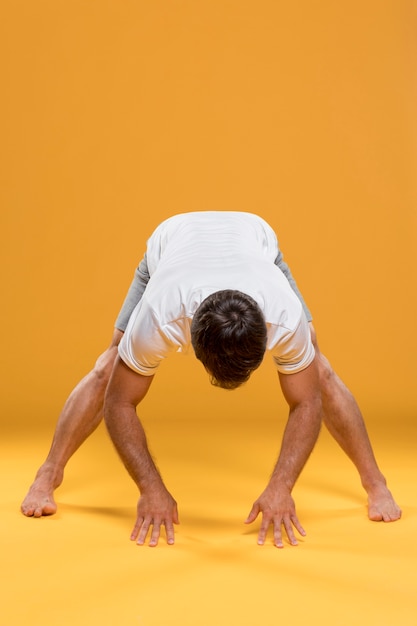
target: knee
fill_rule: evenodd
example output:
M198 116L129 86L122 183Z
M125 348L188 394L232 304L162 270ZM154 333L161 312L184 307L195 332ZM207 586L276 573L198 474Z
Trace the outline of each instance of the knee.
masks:
M117 346L112 345L102 354L98 358L94 366L93 370L93 374L99 384L106 387L110 377L117 354Z
M107 350L99 356L93 369L93 373L97 380L105 385L107 385L109 379L118 353L118 346L123 336L123 332L115 328L111 342Z
M322 391L326 391L332 384L335 374L333 368L328 360L321 352L318 345L316 333L312 323L310 323L310 330L312 342L315 350L319 374L320 384Z
M324 394L328 391L333 387L333 383L335 379L335 373L330 363L326 357L318 351L317 355L317 359L319 375L320 385L321 389Z

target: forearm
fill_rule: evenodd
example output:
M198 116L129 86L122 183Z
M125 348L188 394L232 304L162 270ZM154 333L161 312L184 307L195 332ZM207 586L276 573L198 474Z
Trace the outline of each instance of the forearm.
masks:
M308 405L302 404L290 409L289 416L282 442L280 453L276 464L270 479L269 485L275 489L284 489L291 492L316 443L320 431L321 417L320 402L315 402Z
M135 407L130 405L119 406L108 403L105 408L105 422L112 441L128 472L138 487L141 492L162 484L162 479L150 454L144 429L136 414Z
M126 366L120 358L115 363L113 371L107 390L104 409L104 419L111 438L127 470L140 490L140 496L137 507L137 519L130 538L141 545L145 542L148 531L152 528L149 545L156 546L159 539L161 526L165 526L168 544L174 543L174 531L173 524L179 523L177 505L171 495L166 488L150 454L144 429L136 414L136 408L146 395L154 376L144 376L135 372Z

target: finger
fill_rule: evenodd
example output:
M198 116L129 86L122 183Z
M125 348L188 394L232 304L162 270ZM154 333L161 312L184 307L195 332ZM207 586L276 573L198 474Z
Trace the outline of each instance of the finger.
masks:
M131 533L130 538L134 542L137 538L141 527L143 523L143 519L144 518L141 517L137 518L135 525Z
M291 520L287 518L285 518L282 523L283 523L288 539L290 543L290 544L295 546L299 544L298 543L296 537L295 537L292 525Z
M306 532L299 521L296 515L295 515L291 517L291 521L294 526L300 534L302 536L306 536Z
M165 526L167 542L169 545L173 545L175 541L175 536L173 523L169 521L165 521Z
M283 548L284 546L282 538L281 524L280 520L278 524L277 520L275 523L274 521L274 545L279 548Z
M265 541L270 523L271 522L270 518L265 516L265 514L264 513L262 520L261 526L258 535L258 545L262 545L266 542Z
M142 545L145 543L146 537L148 533L149 528L152 522L152 520L148 519L144 519L137 539L137 543L138 545Z
M257 517L260 511L260 509L259 504L255 503L252 508L245 522L247 524L252 523Z
M158 545L158 543L160 535L160 522L155 522L155 519L154 521L150 539L149 544L150 547L154 547Z

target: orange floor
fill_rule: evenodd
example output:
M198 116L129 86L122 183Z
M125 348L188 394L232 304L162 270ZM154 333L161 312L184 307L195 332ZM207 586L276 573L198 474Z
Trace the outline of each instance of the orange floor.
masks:
M372 523L366 519L365 498L354 470L325 430L295 490L296 508L308 535L296 548L287 546L281 551L271 545L256 546L256 526L248 528L243 523L252 503L263 488L277 451L284 415L249 416L233 410L232 395L226 395L224 418L210 417L211 405L196 413L191 400L181 419L168 418L162 410L148 417L149 402L143 417L154 454L168 485L179 504L181 524L177 529L176 546L138 547L128 539L133 522L137 492L115 454L104 428L100 428L71 461L63 486L58 491L59 514L38 520L23 518L18 507L35 470L48 447L52 426L24 433L10 431L1 442L1 501L2 623L8 626L49 623L58 626L127 625L154 626L263 625L320 623L325 626L417 624L416 591L417 482L416 425L407 415L396 415L397 427L385 416L368 415L368 423L379 461L403 510L403 520L392 524ZM210 390L207 397L218 405L220 396Z

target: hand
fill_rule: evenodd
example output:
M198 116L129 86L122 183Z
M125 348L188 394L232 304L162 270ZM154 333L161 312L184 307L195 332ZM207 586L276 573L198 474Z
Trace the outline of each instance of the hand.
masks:
M274 545L283 549L282 530L283 525L291 545L297 545L298 543L294 534L293 526L303 536L307 535L296 516L294 501L289 492L279 492L268 487L255 502L245 523L252 523L257 517L260 512L262 513L262 521L258 536L258 545L264 545L269 526L273 524Z
M145 541L151 525L152 527L149 546L153 547L157 545L160 536L161 526L165 526L166 537L168 545L174 544L174 529L173 524L179 524L177 504L167 490L163 486L160 489L143 492L139 499L137 507L137 519L130 537L132 541L136 540L138 545L143 545Z

